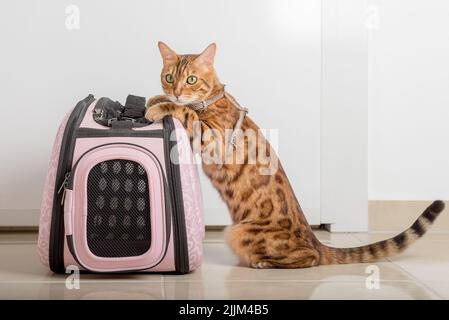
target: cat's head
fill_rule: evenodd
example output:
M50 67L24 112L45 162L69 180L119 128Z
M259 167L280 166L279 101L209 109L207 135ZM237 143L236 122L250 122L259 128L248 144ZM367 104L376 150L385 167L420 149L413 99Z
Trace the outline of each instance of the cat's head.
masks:
M178 104L187 104L206 100L211 94L215 88L219 83L214 70L214 58L216 50L216 46L213 42L201 54L192 54L180 55L176 53L163 42L159 42L158 45L163 61L163 68L161 74L162 87L165 94L174 102Z

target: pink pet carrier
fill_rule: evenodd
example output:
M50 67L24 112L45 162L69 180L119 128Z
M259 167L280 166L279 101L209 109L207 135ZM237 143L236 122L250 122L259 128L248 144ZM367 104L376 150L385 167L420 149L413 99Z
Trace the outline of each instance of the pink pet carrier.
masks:
M77 104L64 120L60 127L54 144L42 202L38 246L38 252L42 262L54 272L63 273L68 265L76 265L83 270L95 272L128 272L137 271L186 273L198 267L202 259L202 241L204 233L202 214L201 193L196 165L193 159L188 136L180 123L171 117L165 117L162 122L150 123L144 117L146 99L129 95L125 106L106 98L96 99L90 95Z

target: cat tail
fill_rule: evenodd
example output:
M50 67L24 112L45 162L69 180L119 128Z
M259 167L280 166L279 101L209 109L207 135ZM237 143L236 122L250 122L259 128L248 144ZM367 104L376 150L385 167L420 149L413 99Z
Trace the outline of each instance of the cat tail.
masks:
M394 237L364 246L349 248L339 248L329 247L322 244L317 248L320 253L320 265L372 262L395 255L403 251L413 243L424 235L439 215L443 210L445 206L443 201L438 200L433 202L430 206L426 208L412 226Z

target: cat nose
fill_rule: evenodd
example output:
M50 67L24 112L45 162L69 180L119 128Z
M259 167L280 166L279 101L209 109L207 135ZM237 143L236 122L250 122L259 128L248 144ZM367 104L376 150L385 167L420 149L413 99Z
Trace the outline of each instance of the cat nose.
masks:
M181 89L180 88L176 88L174 91L174 95L177 99L181 94Z

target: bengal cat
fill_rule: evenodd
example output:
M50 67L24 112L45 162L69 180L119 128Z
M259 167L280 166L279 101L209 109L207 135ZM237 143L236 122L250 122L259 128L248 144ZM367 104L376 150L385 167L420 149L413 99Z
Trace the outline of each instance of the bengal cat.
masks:
M307 222L286 175L275 153L263 136L257 136L255 150L251 146L250 135L245 135L247 131L258 132L258 126L247 116L242 119L242 112L237 102L228 94L224 95L224 85L219 81L214 68L215 44L211 44L200 54L178 55L164 43L159 42L158 46L163 60L161 79L164 95L153 97L148 100L146 118L157 121L170 114L183 123L191 139L200 143L201 151L221 161L202 161L203 170L228 206L234 224L227 229L227 239L232 249L244 263L255 268L302 268L330 264L354 263L375 261L401 252L417 239L422 236L444 208L444 201L434 201L407 230L390 239L359 247L349 248L337 248L329 247L319 242ZM229 132L233 132L240 117L242 122L238 143L243 143L243 150L229 143ZM276 170L268 174L262 170L267 169L270 164L260 160L260 154L277 162ZM251 151L255 151L256 159L250 159ZM213 131L206 140L205 133ZM194 136L197 131L201 132L202 136ZM241 162L236 161L240 155ZM210 148L212 141L214 147Z

